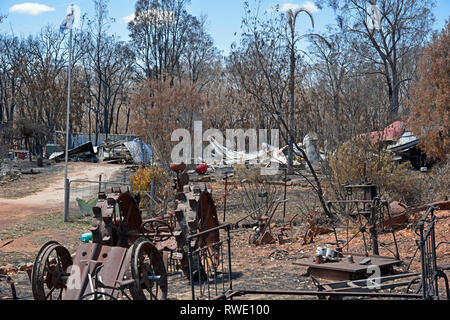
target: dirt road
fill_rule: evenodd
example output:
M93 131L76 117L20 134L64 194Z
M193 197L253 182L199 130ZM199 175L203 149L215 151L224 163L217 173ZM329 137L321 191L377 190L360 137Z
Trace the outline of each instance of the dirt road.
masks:
M64 167L64 162L54 165L55 175L46 175L44 179L50 181L39 181L39 176L32 181L22 180L19 182L24 185L28 183L41 184L44 186L42 189L36 188L37 192L17 199L2 198L0 194L0 231L8 227L12 224L20 221L29 216L55 212L63 212L64 208L64 170L60 167ZM101 173L103 181L109 181L124 165L78 162L73 162L69 164L69 179L86 180L91 180L96 181ZM21 188L16 183L15 188Z

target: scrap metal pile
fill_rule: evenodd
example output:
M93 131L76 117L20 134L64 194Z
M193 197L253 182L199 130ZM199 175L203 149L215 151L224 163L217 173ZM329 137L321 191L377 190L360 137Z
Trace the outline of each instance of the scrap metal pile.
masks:
M347 199L328 202L329 209L340 217L334 221L329 221L328 227L334 235L334 242L327 242L328 247L319 247L312 258L301 258L291 263L308 267L308 273L317 290L294 290L288 291L235 289L232 285L230 228L236 228L244 218L233 224L219 224L216 207L210 191L204 183L191 183L184 163L170 165L176 176L174 180L175 199L173 208L151 219L144 220L137 201L127 187L110 188L105 192L99 192L98 202L92 210L93 218L91 232L72 256L66 248L54 241L47 242L38 253L31 274L32 290L35 300L60 299L68 300L145 299L167 299L168 289L168 272L180 269L191 285L192 299L224 299L253 294L315 296L321 299L340 299L344 297L375 297L413 299L440 299L439 283L445 283L446 299L450 298L448 280L445 272L450 266L436 264L436 249L444 243L435 244L435 206L429 206L424 216L416 226L417 249L411 260L420 252L421 272L408 272L411 261L406 269L400 272L394 268L405 264L400 258L395 231L397 227L405 222L402 215L406 209L399 204L393 207L378 197L376 186L369 183L345 187ZM272 220L280 204L286 204L286 194L283 200L273 201L250 235L249 244L262 245L278 242L282 244L290 231L294 217L282 226L279 233L273 232ZM349 247L355 237L362 237L365 252L352 252ZM379 240L379 234L391 235L392 241L388 246ZM358 226L357 232L349 233L349 222ZM381 247L391 253L392 257L380 256ZM226 231L226 237L220 240L220 230ZM325 283L317 278L336 281ZM304 238L305 242L309 235L310 228ZM338 237L337 227L341 230Z
M168 290L167 273L168 266L179 266L187 278L191 278L190 269L200 270L200 277L204 268L199 259L189 264L189 252L212 243L217 243L219 239L219 230L208 233L204 236L196 237L196 241L188 241L189 236L218 226L216 208L210 193L204 185L190 185L188 175L184 172L186 165L174 165L170 167L178 174L175 181L176 197L176 208L161 216L143 221L137 202L128 188L120 187L109 188L106 192L99 192L99 201L93 209L92 237L77 248L74 258L65 247L54 241L50 241L43 246L36 257L31 276L32 290L35 300L61 299L68 300L145 299L166 299ZM201 260L217 266L216 257L221 247L215 247L206 260Z
M334 251L329 248L318 248L313 260L307 259L301 263L292 263L310 267L308 272L317 290L277 290L236 288L227 291L223 299L231 299L235 297L250 295L263 295L304 296L308 297L315 296L320 299L367 298L420 299L427 300L450 299L449 283L445 272L450 270L450 264L437 265L436 260L436 251L439 246L450 243L446 242L435 243L435 228L437 220L434 212L438 208L430 206L415 228L417 248L416 253L420 251L421 272L394 272L391 267L402 262L393 258L376 255L359 255L344 253L339 250ZM340 280L333 282L320 282L315 276L325 279ZM444 290L441 288L443 282ZM313 275L316 270L316 276Z
M92 242L82 244L78 248L73 259L68 250L57 242L51 241L45 244L38 253L33 267L31 279L33 295L36 300L59 299L71 300L96 299L117 299L120 294L129 299L165 299L167 295L167 276L162 256L149 235L142 231L142 227L147 223L142 221L137 204L126 188L110 188L106 193L100 192L98 204L93 208Z
M320 299L341 299L345 297L389 298L434 300L443 298L449 300L450 294L448 281L445 271L450 269L450 264L436 265L436 251L439 246L450 243L444 241L435 245L435 232L436 218L433 211L440 209L435 206L428 206L425 214L416 226L415 232L418 237L416 251L404 270L398 271L393 267L405 265L400 258L395 231L396 227L405 222L405 218L400 216L407 208L394 208L396 218L395 223L388 202L380 199L377 194L377 187L367 182L358 185L345 186L347 196L345 200L327 202L331 212L341 211L340 219L328 224L334 234L335 242L327 242L327 247L318 247L312 258L304 258L292 263L309 268L307 272L318 291L298 290L236 290L228 295L227 298L252 294L283 295L316 296ZM350 251L350 243L358 236L363 238L364 252L360 253ZM420 252L421 266L421 272L408 272L409 268L418 251ZM391 233L392 241L389 245L379 241L379 235ZM348 227L350 221L358 226L357 232L350 235ZM380 255L381 246L393 255L390 257ZM337 227L345 231L339 236L345 235L346 239L338 239ZM444 285L444 297L439 290L440 280ZM337 281L338 282L319 282L318 278ZM362 194L362 198L356 196Z

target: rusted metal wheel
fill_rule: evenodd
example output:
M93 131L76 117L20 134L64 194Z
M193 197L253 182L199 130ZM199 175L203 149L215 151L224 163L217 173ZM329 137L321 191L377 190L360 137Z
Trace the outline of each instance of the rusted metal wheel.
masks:
M134 284L130 288L130 292L133 299L138 300L166 300L168 289L167 276L164 263L161 255L154 245L146 238L139 238L131 248L131 278L135 280Z
M49 241L40 250L35 260L32 271L31 280L33 296L35 300L61 300L66 288L66 282L69 275L68 273L68 269L72 264L72 258L68 250L57 242L55 241Z

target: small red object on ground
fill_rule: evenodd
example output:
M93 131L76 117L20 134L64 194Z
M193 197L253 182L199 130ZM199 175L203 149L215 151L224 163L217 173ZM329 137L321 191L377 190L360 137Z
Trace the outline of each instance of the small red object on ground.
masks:
M208 166L205 164L200 164L196 166L195 171L200 175L202 175L206 173L207 171Z

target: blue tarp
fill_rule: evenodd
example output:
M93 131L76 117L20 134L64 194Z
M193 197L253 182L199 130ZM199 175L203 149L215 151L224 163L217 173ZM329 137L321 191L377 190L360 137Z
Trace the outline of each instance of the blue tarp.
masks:
M132 141L124 142L125 147L128 149L133 159L133 162L137 164L141 164L145 165L153 163L152 162L152 150L150 146L142 141L141 139L135 139Z

